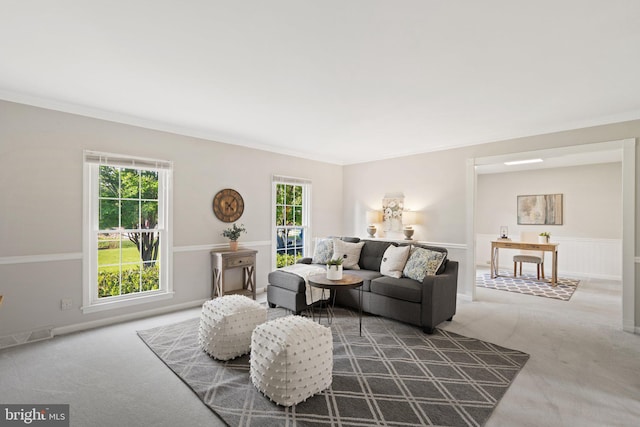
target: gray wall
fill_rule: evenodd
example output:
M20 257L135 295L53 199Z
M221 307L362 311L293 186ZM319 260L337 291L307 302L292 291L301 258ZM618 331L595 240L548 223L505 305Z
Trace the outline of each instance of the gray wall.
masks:
M601 164L505 173L478 175L476 211L476 233L498 235L500 226L504 225L508 226L510 236L517 237L521 231L551 232L552 237L563 236L614 239L620 239L622 235L622 180L621 162ZM516 203L517 195L551 194L562 193L564 201L563 224L555 226L526 226L517 224Z
M468 296L472 295L473 284L468 281L468 270L474 267L466 265L466 229L469 198L467 194L467 161L470 159L530 151L635 138L640 137L640 120L490 143L381 161L350 165L344 168L344 230L346 234L364 235L366 227L364 211L380 206L382 198L386 192L404 192L406 207L424 212L424 224L416 228L414 239L441 243L449 247L452 258L462 261L460 277L459 290ZM636 233L635 237L635 312L640 314L640 265L637 255L640 251L640 220L637 214L640 210L640 186L636 186L635 215ZM640 150L636 148L636 164L640 166ZM637 313L634 321L637 329L640 323ZM636 166L636 183L640 180L640 174Z
M312 179L312 200L313 236L342 233L342 167L330 164L219 143L7 102L0 101L0 294L5 296L0 311L0 337L24 331L78 324L99 324L102 319L126 316L142 311L192 304L209 297L211 276L208 246L227 243L219 233L229 225L216 220L211 208L212 199L218 190L229 187L238 190L245 200L245 212L238 222L244 223L248 231L240 240L241 244L258 250L258 288L267 286L266 275L271 269L271 175L276 174ZM83 153L86 149L170 160L174 162L174 299L92 314L82 314L82 223ZM60 310L60 298L73 298L73 310Z
M521 232L531 232L538 234L543 231L551 233L551 241L559 244L559 274L566 277L595 278L620 280L622 276L620 259L622 251L622 163L617 162L591 165L477 175L476 218L476 265L487 266L491 257L490 242L497 237L501 226L507 226L511 239L518 240ZM523 195L563 193L563 225L517 225L517 195ZM499 259L503 270L512 271L512 256L520 251L501 249ZM535 274L535 265L525 263L523 270ZM551 254L547 251L545 263L549 266L551 262Z
M94 322L131 315L140 311L177 307L207 298L210 278L208 252L197 247L225 243L219 233L226 225L217 221L211 211L211 199L220 188L236 188L245 198L246 210L241 220L250 231L242 240L259 250L258 269L258 287L266 286L266 274L271 266L270 247L264 245L271 239L271 173L308 178L313 181L313 237L333 234L366 235L365 211L379 206L385 193L404 192L407 207L424 212L424 222L416 226L415 239L440 243L449 247L452 258L462 261L460 290L469 295L472 284L466 282L466 214L468 207L466 159L542 149L640 137L640 121L636 121L505 141L343 167L100 120L0 101L0 293L6 297L0 312L0 336L50 326L55 327ZM84 149L174 160L174 288L177 295L171 300L87 315L82 314L79 307L82 294L82 153ZM640 264L636 261L636 313L640 313ZM60 298L74 298L74 308L68 311L60 311ZM640 239L635 235L636 254L640 253ZM640 222L636 214L636 234L640 234ZM635 208L638 213L640 198L637 194Z

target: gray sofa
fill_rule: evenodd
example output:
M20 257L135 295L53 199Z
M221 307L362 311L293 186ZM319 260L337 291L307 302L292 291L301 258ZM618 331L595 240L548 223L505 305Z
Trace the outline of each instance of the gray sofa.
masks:
M427 275L421 283L408 277L394 278L380 274L380 267L384 253L390 245L398 246L409 244L375 240L361 240L364 242L358 263L360 270L345 270L345 274L355 275L363 279L362 311L419 326L427 333L431 334L436 326L444 321L451 321L456 311L458 262L446 259L447 252L445 248L410 243L413 245L443 253L446 258L435 275ZM290 272L276 270L268 275L267 299L270 307L280 306L288 309L297 314L306 309L305 286L304 279ZM335 296L336 305L358 309L358 288L338 291ZM352 242L362 241L357 238L341 238L345 241ZM311 258L303 258L297 262L311 263Z

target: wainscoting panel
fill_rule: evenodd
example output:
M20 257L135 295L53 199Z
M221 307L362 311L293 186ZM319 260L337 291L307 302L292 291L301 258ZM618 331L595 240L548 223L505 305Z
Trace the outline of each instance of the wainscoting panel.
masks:
M558 237L552 236L552 242L559 243L558 252L558 274L573 277L587 277L612 280L621 280L622 274L622 239L605 239ZM496 235L476 234L476 265L483 266L490 266L490 242L498 237ZM509 271L513 270L512 256L519 251L500 249L500 268ZM551 253L547 252L545 256L545 275L551 275ZM535 264L523 264L523 271L535 272Z

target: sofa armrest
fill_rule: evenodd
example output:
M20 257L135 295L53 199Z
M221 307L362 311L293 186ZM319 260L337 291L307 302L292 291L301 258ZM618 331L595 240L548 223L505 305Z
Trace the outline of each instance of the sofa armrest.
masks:
M311 264L312 262L312 258L308 257L304 257L299 259L296 261L296 264Z
M436 325L453 317L456 311L458 269L459 265L457 261L449 260L444 272L438 275L432 276L425 276L423 283L421 320L423 329L427 332L432 332Z

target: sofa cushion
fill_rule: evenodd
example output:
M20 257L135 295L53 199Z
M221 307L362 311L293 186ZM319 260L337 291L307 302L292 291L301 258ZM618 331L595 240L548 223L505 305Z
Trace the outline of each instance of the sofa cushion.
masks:
M275 286L289 290L295 292L299 292L306 293L306 285L305 280L301 277L295 274L289 272L276 270L268 274L268 281L270 286Z
M362 290L369 293L370 289L371 280L378 278L383 276L377 271L365 270L350 270L347 274L355 276L363 280Z
M385 296L405 301L419 303L422 301L422 284L412 279L406 278L402 278L398 279L384 276L371 281L371 293Z
M380 273L386 276L397 278L402 277L402 273L410 253L410 246L389 246L384 253L380 267Z
M422 283L426 275L435 275L438 271L443 263L446 255L443 252L427 249L420 247L413 246L408 260L402 273L407 277Z
M319 239L316 242L315 248L312 259L312 263L319 264L326 264L331 258L333 254L333 239L329 238Z
M332 259L343 259L343 269L352 269L359 270L360 268L358 264L362 248L366 242L351 243L338 239L333 238L333 243L334 251Z
M395 246L392 242L371 240L364 240L365 243L362 249L359 262L360 268L364 270L380 271L381 260L385 252L389 246Z

